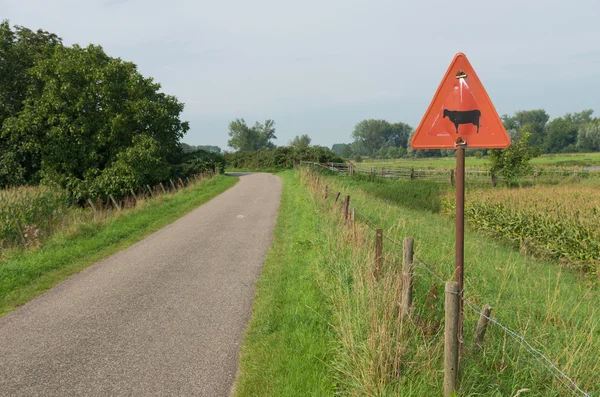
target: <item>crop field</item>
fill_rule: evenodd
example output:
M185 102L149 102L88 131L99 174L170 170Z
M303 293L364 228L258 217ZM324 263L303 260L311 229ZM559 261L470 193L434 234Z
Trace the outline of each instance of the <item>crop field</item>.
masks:
M542 254L547 254L579 267L600 277L600 202L600 186L575 184L560 186L537 186L518 189L497 189L475 190L469 193L465 213L467 220L473 228L486 231L494 235L517 243L521 248ZM450 214L454 213L454 197L448 197L443 201L446 212Z
M531 160L531 164L535 167L545 168L548 167L557 167L574 169L589 166L600 166L600 153L571 153L567 154L555 154L557 155L545 154ZM360 164L364 166L383 167L381 166L433 169L437 168L446 169L451 169L455 168L456 159L453 157L445 157L441 158L425 158L407 159L385 160L367 159ZM466 167L472 169L486 169L489 165L489 160L485 157L480 158L472 157L467 157L466 162Z
M304 206L301 216L312 216L310 227L302 230L303 237L314 260L311 272L303 274L302 282L312 277L328 307L319 309L320 323L329 325L334 337L327 333L331 353L325 357L306 356L305 360L326 361L333 393L357 396L441 395L444 361L444 281L454 279L454 219L443 212L449 190L434 182L340 177L324 172L303 170L296 173L306 191L295 189L294 193ZM591 271L594 260L572 253L561 255L542 255L512 243L512 239L485 232L469 221L465 237L465 330L461 362L459 396L539 396L600 395L597 379L600 368L597 353L600 349L600 284ZM468 202L486 199L490 206L506 201L513 203L518 218L538 214L544 222L561 221L592 233L598 226L596 188L592 186L529 187L540 190L474 189L467 194ZM408 318L397 315L401 285L402 241L406 237L414 238L415 244L413 310ZM270 362L279 360L277 350L246 367L242 379L260 379L267 369L276 386L288 384L289 370L282 368L274 371ZM479 349L472 343L480 308L491 304L493 323L489 324L484 346ZM276 332L280 341L295 337L294 328L265 326L272 323L262 311L254 317L257 332ZM382 268L379 278L373 278L375 265L375 228L381 228L384 234ZM355 209L356 223L346 222L341 215L341 200L335 201L338 191L342 197L350 195L350 206ZM560 231L561 227L541 229L531 226L541 234ZM299 371L293 374L308 384L312 381ZM297 250L298 245L290 244L277 249ZM270 310L272 317L286 307ZM290 295L298 293L289 282ZM570 266L572 262L589 264L585 266ZM305 348L306 341L297 345L302 352Z

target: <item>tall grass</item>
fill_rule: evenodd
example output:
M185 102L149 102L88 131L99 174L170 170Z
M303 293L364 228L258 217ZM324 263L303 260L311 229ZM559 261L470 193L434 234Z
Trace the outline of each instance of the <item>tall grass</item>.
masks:
M43 237L53 232L71 206L71 198L67 191L43 186L36 187L23 187L0 190L0 249L22 244L28 246L38 244Z
M369 193L370 183L302 172L301 177L310 191L317 210L315 214L321 221L316 246L320 249L323 274L320 284L332 304L332 326L339 342L331 363L337 374L338 393L346 395L371 396L425 396L441 394L443 375L443 318L444 280L453 279L454 248L454 225L452 219L437 213L402 205ZM551 262L531 258L476 231L468 230L465 237L466 270L465 294L476 310L486 303L493 307L493 315L498 321L524 337L593 396L600 395L597 376L600 371L598 356L600 349L600 291L597 284L581 279L577 273ZM571 394L524 346L495 324L489 326L484 349L475 351L472 343L478 315L467 306L465 314L465 331L458 396L513 396L520 390L527 388L526 396L565 396ZM414 306L412 314L404 319L398 317L398 297L400 282L401 249L388 242L384 246L385 258L383 276L377 281L370 275L374 265L374 233L367 225L366 220L384 229L384 235L398 242L408 236L415 238L416 255L420 258L415 267ZM340 204L323 198L325 185L332 191L351 195L351 205L359 208L359 221L352 229L340 218ZM442 281L431 274L428 268L441 275Z

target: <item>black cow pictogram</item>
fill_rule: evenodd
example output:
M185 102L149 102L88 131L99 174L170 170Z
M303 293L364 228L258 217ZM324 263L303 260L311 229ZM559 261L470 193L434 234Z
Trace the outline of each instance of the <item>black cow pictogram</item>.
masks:
M477 134L479 131L479 123L481 115L481 110L455 111L444 109L443 112L443 118L448 117L451 122L455 125L456 132L458 135L458 126L462 124L472 124L477 126Z

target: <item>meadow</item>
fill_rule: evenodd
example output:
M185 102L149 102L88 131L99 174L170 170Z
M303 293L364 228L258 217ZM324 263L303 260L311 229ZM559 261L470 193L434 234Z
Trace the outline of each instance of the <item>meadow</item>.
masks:
M600 166L600 153L577 153L555 154L545 154L531 160L531 164L536 168L561 168L580 169L587 166ZM440 168L441 169L455 169L456 159L453 157L439 157L437 158L422 158L400 159L391 160L387 159L382 160L374 159L366 159L359 165L371 167L398 167L432 169ZM466 167L472 169L485 169L489 167L489 160L485 157L478 158L470 155L466 160Z

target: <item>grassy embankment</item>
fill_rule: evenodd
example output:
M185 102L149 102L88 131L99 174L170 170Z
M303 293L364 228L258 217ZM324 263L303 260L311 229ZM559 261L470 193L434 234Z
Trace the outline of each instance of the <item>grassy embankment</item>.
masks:
M600 165L600 153L569 153L567 154L558 154L554 155L546 154L531 160L531 164L535 167L564 167L572 169L587 166L596 166ZM455 168L456 160L454 157L446 157L442 158L428 158L406 159L386 160L366 159L359 165L371 167L382 167L380 166L432 169L451 169ZM469 157L465 160L467 168L478 169L484 169L489 166L489 160L485 157L481 158Z
M333 343L332 331L328 324L331 316L328 301L317 281L321 278L321 270L318 246L322 246L323 242L319 232L320 226L315 204L291 170L279 174L283 181L282 197L272 246L269 252L260 278L256 286L256 294L253 310L253 316L248 327L242 349L240 369L236 385L235 396L324 396L333 394L334 387L329 366Z
M351 195L351 204L360 210L359 217L367 217L389 237L400 242L406 236L414 237L417 256L445 280L453 279L454 247L454 220L439 213L444 193L437 184L424 181L381 181L375 183L362 179L337 178L321 175L319 183L307 174L302 178L310 193L297 188L297 183L286 176L286 185L294 184L293 198L303 206L282 206L280 216L288 219L280 228L264 276L259 285L254 315L244 347L240 385L260 385L260 388L239 387L237 395L389 395L416 396L441 394L443 374L443 313L444 285L418 262L415 270L414 313L403 321L397 314L402 249L384 241L384 270L378 281L370 275L374 265L374 233L360 220L354 230L340 221L339 204L323 200L324 184L330 185L328 191ZM554 261L530 258L514 247L470 229L466 234L466 298L478 308L490 303L495 318L524 337L574 379L578 385L596 397L600 391L596 378L600 370L597 353L600 349L599 286L571 268L566 268ZM477 315L467 307L465 322L465 342L459 396L512 396L525 387L529 396L561 396L570 394L523 346L494 324L490 325L483 351L474 351L472 344ZM300 264L300 273L289 273L282 284L279 273L288 271ZM311 241L300 255L294 252L299 241ZM315 312L316 301L303 298L305 290L310 290L320 304ZM302 229L302 238L284 239L283 234L295 235ZM319 372L330 379L317 378L308 374ZM300 314L283 319L279 313L296 313ZM304 320L306 313L313 313L312 322ZM284 364L292 361L303 362L305 366ZM323 347L311 352L312 343ZM308 326L313 332L303 333Z
M27 248L4 249L0 258L0 316L7 313L50 288L63 279L97 261L121 250L140 240L151 233L174 221L237 183L237 178L224 176L220 176L212 179L198 182L175 193L162 195L152 199L141 201L135 208L95 215L90 209L86 210L61 204L60 211L50 210L49 214L60 218L60 222L53 222L53 233L41 241L25 235ZM54 197L54 194L42 194L41 197ZM38 213L44 208L37 207Z

